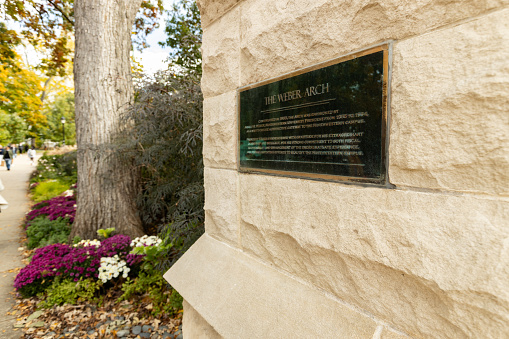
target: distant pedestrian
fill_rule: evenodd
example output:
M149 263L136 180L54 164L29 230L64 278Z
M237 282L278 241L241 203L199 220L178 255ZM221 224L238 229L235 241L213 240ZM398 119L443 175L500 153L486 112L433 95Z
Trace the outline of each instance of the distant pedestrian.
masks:
M28 156L30 160L32 167L34 164L34 160L36 155L36 151L34 149L30 148L29 149L27 153Z
M7 208L8 207L8 203L0 194L0 211ZM4 187L2 182L0 179L0 191L4 190Z
M17 148L16 144L12 145L11 144L11 149L13 154L13 158L14 160L17 156Z
M4 149L3 154L3 159L5 162L7 169L7 171L10 171L11 166L14 158L13 153L10 146L8 146Z

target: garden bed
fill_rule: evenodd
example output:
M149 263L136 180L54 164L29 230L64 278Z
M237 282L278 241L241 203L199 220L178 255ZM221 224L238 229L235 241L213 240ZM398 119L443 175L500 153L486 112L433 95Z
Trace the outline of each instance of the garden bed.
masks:
M69 244L69 236L76 210L75 155L71 154L42 156L30 182L30 189L33 200L37 202L26 216L25 225L27 237L24 250L27 265L19 271L14 283L18 297L16 306L11 314L17 317L16 330L20 330L26 338L181 338L182 297L167 284L157 264L171 252L176 252L172 243L153 236L145 236L134 239L122 234L115 234L115 228L100 229L96 240L83 240L76 238Z

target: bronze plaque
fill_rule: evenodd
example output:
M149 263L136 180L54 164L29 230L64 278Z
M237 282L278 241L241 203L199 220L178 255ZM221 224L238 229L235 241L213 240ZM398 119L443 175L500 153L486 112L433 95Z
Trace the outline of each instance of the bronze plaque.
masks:
M388 64L388 46L383 46L325 64L313 69L288 77L241 90L239 94L239 130L240 171L265 173L305 177L384 184L386 180L385 148Z

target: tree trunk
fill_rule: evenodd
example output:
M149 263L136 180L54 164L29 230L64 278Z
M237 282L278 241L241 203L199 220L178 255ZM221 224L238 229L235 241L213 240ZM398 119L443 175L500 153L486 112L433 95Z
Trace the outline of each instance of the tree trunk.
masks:
M114 227L118 233L126 234L135 237L143 234L141 222L136 210L135 199L137 188L137 175L130 170L108 146L118 130L120 113L132 102L133 94L129 54L131 49L131 33L135 16L143 0L75 0L75 32L76 42L74 66L76 127L78 152L78 189L77 212L70 238L78 236L84 239L97 238L97 229Z

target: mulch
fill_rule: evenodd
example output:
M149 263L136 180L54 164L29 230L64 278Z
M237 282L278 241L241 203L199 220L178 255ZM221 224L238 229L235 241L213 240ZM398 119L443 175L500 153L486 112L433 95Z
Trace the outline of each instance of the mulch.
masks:
M117 302L116 296L110 295L101 307L86 303L79 303L75 305L69 305L57 306L50 309L37 310L38 298L18 299L16 305L10 314L17 316L16 329L22 332L21 338L123 338L181 338L182 312L173 317L165 315L156 318L150 314L151 304L143 303L143 297L139 297L135 300Z

